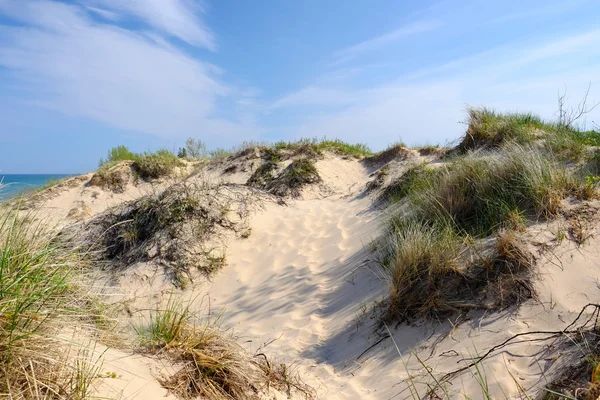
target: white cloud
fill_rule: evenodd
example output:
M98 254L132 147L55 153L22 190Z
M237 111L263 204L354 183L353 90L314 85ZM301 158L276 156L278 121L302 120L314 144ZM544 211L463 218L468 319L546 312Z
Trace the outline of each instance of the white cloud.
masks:
M312 86L300 90L275 101L269 108L271 110L275 110L281 108L293 106L312 105L325 105L334 106L354 103L356 100L353 93L346 92L338 90L321 88Z
M81 0L87 3L95 4L111 10L138 18L147 23L152 27L163 33L180 39L193 45L204 47L210 50L215 50L216 46L214 38L212 34L199 17L203 10L201 6L189 0Z
M140 34L111 24L94 22L83 7L50 1L12 1L0 0L0 11L22 22L26 26L0 26L0 66L7 68L16 79L4 83L18 89L21 101L35 101L37 105L58 110L64 113L91 118L121 129L150 133L165 138L175 138L193 134L203 135L210 143L211 135L218 135L222 141L231 143L251 135L257 135L258 129L251 124L241 122L234 116L215 118L218 102L236 102L232 97L239 91L218 81L218 68L189 56L157 35Z
M567 35L526 47L507 46L453 61L439 67L426 67L421 71L414 71L367 89L342 88L338 81L334 92L323 82L284 96L273 104L282 108L302 105L307 108L313 104L312 115L304 116L302 124L278 127L278 132L284 132L288 137L315 136L339 137L349 141L368 142L378 149L401 138L409 143L441 142L459 137L465 127L457 123L465 118L466 105L493 107L505 111L533 111L546 118L553 118L557 107L557 92L566 87L574 104L579 101L589 83L591 83L590 103L600 99L600 80L597 75L600 64L600 35L597 30ZM324 101L337 102L338 110L322 112ZM587 121L600 120L600 109L595 109Z

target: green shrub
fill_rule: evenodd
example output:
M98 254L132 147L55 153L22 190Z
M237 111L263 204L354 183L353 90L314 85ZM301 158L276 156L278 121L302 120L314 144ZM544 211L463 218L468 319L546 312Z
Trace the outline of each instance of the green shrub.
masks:
M186 141L186 147L181 150L185 150L184 156L194 159L204 158L207 157L208 153L206 146L201 140L190 137Z
M135 157L132 167L136 174L143 179L156 179L170 175L177 167L182 167L184 164L173 154L169 150L161 149L154 153L147 152L141 155Z
M126 146L120 145L109 150L106 160L100 158L99 164L99 168L106 164L110 164L118 162L118 161L133 160L136 158L136 154L130 151Z

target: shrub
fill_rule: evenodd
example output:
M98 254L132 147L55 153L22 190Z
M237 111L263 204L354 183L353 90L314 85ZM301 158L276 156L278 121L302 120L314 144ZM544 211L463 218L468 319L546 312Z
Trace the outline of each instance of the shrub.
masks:
M277 167L277 163L269 160L261 164L252 174L246 183L249 186L261 188L265 188L274 178L273 173Z
M99 164L99 168L106 164L110 164L115 163L119 161L133 160L136 158L136 154L132 152L124 145L120 145L109 150L106 160L100 158Z
M138 176L143 179L157 179L169 175L178 167L182 167L183 165L181 161L176 156L166 149L162 149L154 153L147 152L136 157L132 165L132 167Z
M200 140L191 137L187 139L185 145L187 146L181 150L185 150L185 156L195 159L203 158L207 157L208 154L205 143Z

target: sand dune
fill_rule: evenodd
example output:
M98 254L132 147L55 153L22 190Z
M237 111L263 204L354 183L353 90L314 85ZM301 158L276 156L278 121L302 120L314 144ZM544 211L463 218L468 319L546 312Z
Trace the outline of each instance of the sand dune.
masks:
M329 155L316 163L322 181L303 189L299 197L281 202L270 201L250 214L248 225L251 229L248 238L233 236L227 238L226 266L209 279L196 275L191 285L176 294L191 300L198 313L209 314L237 336L239 343L251 353L264 352L274 359L291 365L302 381L314 388L318 399L408 399L425 394L433 377L454 370L516 333L562 329L574 319L585 304L595 301L600 272L600 238L591 218L588 242L580 246L569 240L557 243L555 231L568 222L564 219L530 225L527 232L530 247L538 260L538 299L498 313L477 312L454 320L428 321L386 326L380 322L378 302L385 300L390 285L388 276L380 266L374 241L379 235L389 211L378 207L374 194L365 192L368 183L377 179L391 180L379 171L389 160L366 162ZM545 385L563 353L550 342L540 341L512 345L483 360L479 366L485 373L490 398L518 398L523 388L531 393ZM155 380L168 365L127 350L107 349L103 369L118 371L119 378L102 384L99 393L107 397L118 393L124 398L150 399L173 398ZM80 219L86 220L121 202L160 191L169 184L130 183L123 194L86 186L87 175L80 183L46 199L38 208L47 216L63 225L72 223L67 216L77 202L84 202L90 211ZM103 293L112 295L111 301L125 301L133 315L173 290L161 269L151 263L140 263L104 281ZM251 174L251 166L237 168L232 174L230 164L224 163L204 169L189 179L244 183ZM468 393L470 398L485 398L477 372L472 369L454 376L448 389L454 399ZM402 175L408 167L437 157L413 153L392 156L390 171L396 176ZM598 213L598 204L592 202L587 212L590 216ZM106 349L99 344L97 350L101 353Z

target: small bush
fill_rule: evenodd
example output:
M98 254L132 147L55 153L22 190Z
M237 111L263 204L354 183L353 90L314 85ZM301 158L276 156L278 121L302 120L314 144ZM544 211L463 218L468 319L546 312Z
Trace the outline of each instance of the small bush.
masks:
M126 146L120 145L109 150L106 160L100 158L99 165L100 168L106 164L113 164L120 161L134 160L137 155L129 150Z
M145 153L136 157L132 165L133 169L139 177L145 180L152 179L156 179L171 175L176 168L184 165L176 156L166 149L162 149L154 153Z
M259 166L252 174L246 183L249 186L261 188L265 188L274 178L273 173L277 167L277 163L272 161L266 161Z
M204 158L208 156L208 152L205 144L201 140L190 137L185 142L186 147L181 150L185 150L184 157L188 157L193 159L197 159Z

